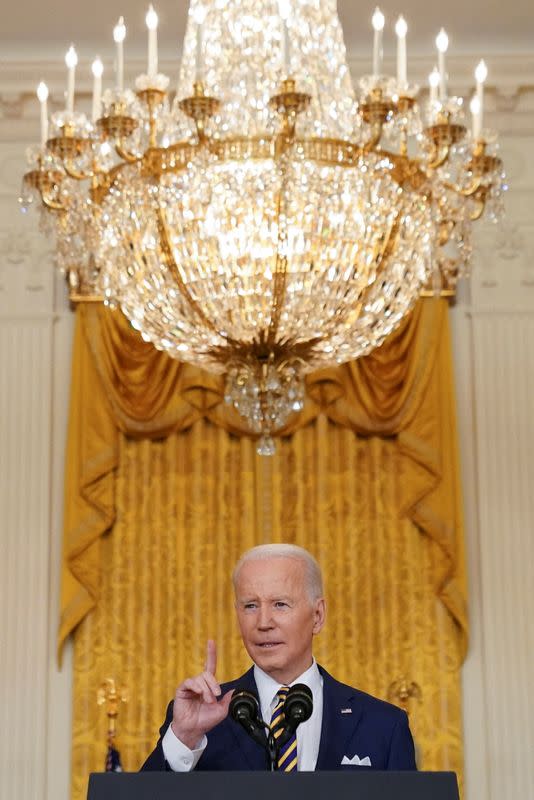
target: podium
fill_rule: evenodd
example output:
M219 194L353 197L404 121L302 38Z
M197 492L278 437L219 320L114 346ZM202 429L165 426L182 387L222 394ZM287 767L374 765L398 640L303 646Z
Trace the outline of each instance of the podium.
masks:
M364 800L459 800L456 774L451 772L375 771L359 767L341 771L298 772L286 774L278 772L244 771L240 772L204 771L185 773L161 772L122 773L94 773L90 775L87 800L274 800Z

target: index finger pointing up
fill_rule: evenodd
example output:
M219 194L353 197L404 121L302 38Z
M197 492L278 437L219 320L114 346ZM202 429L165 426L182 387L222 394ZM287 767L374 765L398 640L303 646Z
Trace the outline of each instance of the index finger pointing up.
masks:
M214 640L209 639L207 643L207 652L206 663L205 667L206 671L214 675L216 671L217 653L216 644Z

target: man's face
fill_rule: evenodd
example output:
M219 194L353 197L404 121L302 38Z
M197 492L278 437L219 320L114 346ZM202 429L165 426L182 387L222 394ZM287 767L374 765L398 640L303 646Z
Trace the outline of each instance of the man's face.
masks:
M325 615L324 599L312 601L306 583L306 566L302 560L288 557L275 557L244 563L239 572L236 584L236 609L243 642L249 655L258 666L280 683L290 683L307 669L312 664L312 637L322 629Z

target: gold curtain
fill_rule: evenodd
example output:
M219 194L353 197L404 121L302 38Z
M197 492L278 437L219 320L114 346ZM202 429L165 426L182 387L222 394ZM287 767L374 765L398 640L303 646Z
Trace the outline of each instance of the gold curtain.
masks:
M247 666L233 618L229 574L236 557L246 548L262 541L293 541L311 549L321 561L326 575L329 622L317 641L316 656L336 676L384 698L400 676L419 685L422 699L412 705L412 723L423 768L462 770L459 670L466 646L465 586L460 495L447 308L443 300L425 300L380 350L352 364L314 374L308 381L310 400L302 414L285 430L273 459L259 458L238 417L223 405L221 380L173 361L141 341L121 316L95 306L80 307L75 341L66 494L61 641L74 629L75 653L73 760L73 799L83 798L88 771L103 769L106 716L95 705L96 688L109 675L128 685L133 699L121 712L119 744L126 769L136 769L152 746L166 704L180 678L201 668L207 636L219 640L219 678L232 678Z

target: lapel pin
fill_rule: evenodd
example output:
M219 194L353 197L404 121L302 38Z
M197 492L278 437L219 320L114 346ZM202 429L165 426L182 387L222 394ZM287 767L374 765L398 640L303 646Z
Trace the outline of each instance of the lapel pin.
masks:
M341 714L350 714L352 713L352 709L350 708L342 708L341 710Z

